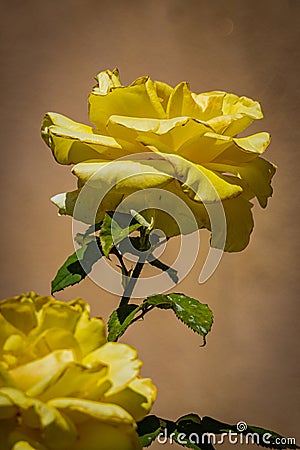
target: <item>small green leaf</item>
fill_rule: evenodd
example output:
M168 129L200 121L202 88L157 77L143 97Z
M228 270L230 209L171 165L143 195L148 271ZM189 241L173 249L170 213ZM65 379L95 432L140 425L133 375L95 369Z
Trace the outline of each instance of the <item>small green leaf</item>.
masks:
M132 209L131 208L130 212L133 218L144 227L147 228L148 232L150 232L153 228L154 223L154 219L152 217L150 223L140 214L136 211Z
M88 240L92 234L100 230L102 225L102 222L99 222L95 224L90 226L89 226L85 233L77 233L74 239L76 242L78 244L82 246L83 244L88 242ZM93 235L92 238L94 237Z
M152 305L162 309L172 309L181 321L195 332L203 336L205 345L205 338L207 334L211 329L213 322L213 316L212 312L207 305L201 303L195 299L179 293L174 293L166 295L159 294L150 297L144 301L144 305Z
M117 341L119 337L121 337L129 326L134 318L137 312L141 310L142 306L132 304L128 304L128 305L117 308L111 315L108 322L108 341Z
M137 424L138 426L137 431L140 438L140 440L142 447L148 447L156 438L161 431L161 424L159 418L158 418L154 415L150 415L145 417L142 421Z
M112 248L122 241L125 238L135 231L143 226L134 219L133 220L130 215L118 213L109 212L105 214L105 215L100 231L100 239L101 245L104 255L108 258ZM128 227L128 222L130 224ZM130 217L129 221L128 216Z
M161 294L157 294L149 297L143 302L145 306L149 306L149 305L157 307L161 309L171 309L173 305L172 300L166 295Z
M202 423L201 419L198 415L194 414L189 414L179 418L176 422L176 431L175 440L179 445L183 445L182 442L182 436L185 435L185 443L184 447L190 448L196 450L213 450L214 448L210 441L204 435L209 431L202 431L201 425Z
M63 265L58 271L54 279L51 284L52 289L51 290L51 294L62 290L69 286L76 284L83 280L92 269L93 264L94 264L101 258L102 254L98 244L99 242L95 237L94 239L81 247L78 251L74 253L67 259Z
M146 417L142 421L137 424L138 426L137 431L140 438L141 446L146 447L155 441L155 440L159 435L159 443L164 444L168 442L171 444L175 442L182 446L190 448L197 450L210 450L214 448L211 446L205 446L201 447L189 441L188 437L189 437L191 433L187 434L184 429L180 428L177 423L151 415ZM202 420L199 418L200 422Z

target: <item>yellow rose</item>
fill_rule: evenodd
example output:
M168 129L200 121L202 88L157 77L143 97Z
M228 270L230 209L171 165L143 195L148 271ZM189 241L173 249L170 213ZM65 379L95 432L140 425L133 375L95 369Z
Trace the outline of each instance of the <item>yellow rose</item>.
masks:
M89 305L80 299L66 303L57 301L51 297L38 296L34 292L0 301L0 424L1 450L132 450L141 448L136 431L136 422L142 419L149 411L155 398L156 390L150 379L139 377L141 362L137 357L136 350L127 345L114 342L106 342L104 322L98 318L89 318Z
M96 220L101 220L106 210L114 210L127 197L134 192L144 190L144 200L139 200L130 207L142 211L146 218L154 217L154 226L163 230L168 237L181 233L176 224L159 207L147 212L151 191L147 197L147 188L156 188L174 194L190 208L196 220L197 228L212 228L205 205L212 204L221 199L225 211L227 226L226 251L239 251L247 246L253 226L250 200L256 196L262 207L266 207L268 198L272 195L271 180L276 167L261 157L270 142L269 133L261 132L245 137L236 137L255 120L263 117L259 103L248 98L220 91L197 94L191 92L188 84L184 82L173 88L164 82L153 81L148 77L137 78L130 86L122 86L117 71L108 70L97 75L97 83L89 97L89 117L94 127L82 124L56 113L47 113L42 124L42 135L59 164L75 164L72 171L78 177L78 190L58 195L51 200L59 207L60 214L73 215L76 201L84 185L90 181L91 201L85 200L85 213L75 217L88 223L92 221L88 210L95 205L96 186L112 187L102 199ZM174 217L180 215L180 206L174 204ZM186 227L184 233L194 231L195 226Z

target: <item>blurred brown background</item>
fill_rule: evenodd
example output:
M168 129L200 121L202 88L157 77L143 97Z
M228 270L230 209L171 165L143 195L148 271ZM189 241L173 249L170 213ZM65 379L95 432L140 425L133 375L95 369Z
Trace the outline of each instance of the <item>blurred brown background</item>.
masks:
M298 178L299 107L299 77L297 64L300 20L300 0L254 0L250 1L224 0L209 2L200 0L130 1L63 0L58 2L2 0L1 88L1 146L1 296L6 297L30 290L48 294L51 280L64 259L73 251L70 218L58 218L56 208L48 201L51 195L75 188L75 180L69 168L57 165L39 135L40 122L45 111L57 111L80 121L87 121L87 96L93 84L93 77L98 71L119 66L124 85L144 74L174 84L187 79L195 91L226 90L257 99L263 104L265 119L252 127L252 131L266 130L272 133L272 144L266 156L280 167L274 182L275 195L265 212L255 207L256 226L249 246L243 253L225 255L216 273L204 286L197 283L199 270L197 266L177 289L209 303L215 314L215 323L206 348L199 348L200 339L174 319L171 313L164 311L153 312L127 332L123 340L138 347L140 356L144 361L143 374L153 378L159 389L159 395L153 411L161 416L174 419L186 413L194 412L234 423L240 420L268 427L288 436L296 436L299 421L298 306L298 265L296 257L299 246L297 223ZM64 291L58 298L67 299L81 296L93 304L93 313L106 317L117 304L117 299L86 279L82 284Z

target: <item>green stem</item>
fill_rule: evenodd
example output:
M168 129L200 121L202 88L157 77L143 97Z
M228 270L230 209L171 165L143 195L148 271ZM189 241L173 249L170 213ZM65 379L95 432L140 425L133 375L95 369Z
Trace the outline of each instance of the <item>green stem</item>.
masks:
M130 325L139 320L144 318L145 315L153 309L154 309L154 305L150 305L152 306L147 307L147 309L145 309L137 316L131 321Z
M138 250L139 250L145 253L140 257L124 290L124 292L120 302L119 307L126 306L129 302L134 288L136 284L137 280L140 275L144 265L148 258L149 258L151 246L149 242L149 238L147 228L143 227L140 230L140 236L138 242ZM116 249L115 255L116 254L124 270L124 263L121 256ZM167 266L163 265L163 267L158 267L162 270L166 270ZM154 247L156 248L164 242L160 242ZM128 275L129 271L125 274ZM152 265L156 265L153 262Z
M125 275L128 277L130 273L129 269L128 271L123 260L122 256L119 252L116 247L113 247L111 251L111 253L115 255L118 259L120 263L120 266L119 266L124 274Z
M128 304L134 288L138 278L141 273L142 270L145 263L146 258L143 256L144 257L140 257L133 271L129 281L125 289L119 305L119 307L125 306Z

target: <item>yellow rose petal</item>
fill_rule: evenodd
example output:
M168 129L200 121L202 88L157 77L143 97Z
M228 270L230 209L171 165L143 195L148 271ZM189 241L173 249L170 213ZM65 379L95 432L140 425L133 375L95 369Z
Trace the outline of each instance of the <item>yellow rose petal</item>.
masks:
M80 423L92 418L114 425L122 424L122 423L131 425L134 429L136 427L135 422L131 415L124 409L117 405L93 401L91 400L71 398L56 398L48 402L49 404L67 415L76 423Z
M211 132L206 132L200 136L196 135L185 141L180 147L177 152L179 155L192 162L203 164L212 161L220 155L227 149L232 145L232 140L230 137L218 134Z
M241 149L245 152L252 154L253 153L257 155L259 154L259 155L263 153L266 149L270 143L270 137L269 133L263 132L246 137L242 138L233 138L233 142Z
M13 446L12 450L36 450L45 449L45 447L37 446L32 446L29 442L23 441L19 441Z
M57 301L49 297L49 302L46 307L42 308L39 313L38 322L38 327L33 331L32 331L31 335L35 335L40 334L45 330L55 327L58 328L62 328L73 332L76 327L77 322L81 316L82 310L81 306L78 304L71 305L64 302Z
M173 88L166 83L164 82L158 81L154 81L154 86L156 90L158 98L162 105L165 111L167 110L167 107L170 96L173 90Z
M116 192L129 193L134 192L138 189L145 189L149 187L158 187L166 184L173 178L168 174L173 171L171 165L165 161L151 161L137 162L125 160L111 163L92 161L88 161L84 163L78 164L73 168L73 172L83 184L89 181L89 186L103 188L103 194L113 187Z
M130 425L121 424L117 426L111 425L108 423L100 422L96 420L90 420L79 425L78 424L79 438L72 450L143 450L136 432Z
M237 113L237 114L217 116L207 121L208 124L214 129L215 133L222 134L229 136L234 136L240 133L249 126L253 122L253 118L241 113Z
M94 88L94 92L97 93L104 95L111 91L113 89L111 88L120 87L121 85L120 78L118 69L115 68L113 71L108 70L101 72L96 76L97 84Z
M138 374L142 364L140 360L137 357L137 353L135 349L127 345L113 342L109 342L85 357L82 362L87 366L99 362L106 364L108 368L107 378L112 384L111 388L104 395L109 395L115 392L117 392L133 380Z
M9 373L9 372L3 363L0 362L0 388L3 387L16 387L16 383L15 382Z
M36 325L37 321L36 316L33 305L31 300L22 296L8 299L0 303L0 313L6 320L9 323L21 332L26 334Z
M244 250L249 243L250 237L254 224L251 209L254 206L248 200L240 196L240 197L224 201L223 205L226 218L227 230L227 234L225 246L225 251L230 252L235 252ZM211 245L216 248L222 248L223 242L219 246L218 238L219 234L217 228L218 224L216 224L215 232L212 236L212 241Z
M97 400L103 396L106 391L113 385L107 377L108 369L106 365L101 362L95 364L90 367L75 362L71 362L59 371L51 373L27 390L27 394L33 397L37 397L43 401L58 397L64 396L76 397Z
M3 393L1 389L0 390L0 421L7 419L9 419L16 416L18 412L18 409L14 402Z
M97 152L93 149L86 145L81 143L78 139L74 139L74 134L79 133L83 134L92 133L91 127L74 121L66 117L56 113L49 112L45 116L42 123L41 130L42 137L53 153L53 155L58 163L63 164L71 164L98 156ZM73 139L68 138L67 134L73 135ZM57 130L54 135L53 130Z
M234 165L216 164L212 163L207 165L206 167L216 171L232 173L239 177L246 184L247 184L257 198L260 204L264 208L267 206L268 198L272 196L273 190L271 186L271 180L276 170L276 166L275 166L264 159L260 157L241 165Z
M106 341L106 328L104 323L102 319L98 318L89 318L89 311L85 311L81 316L77 323L75 331L74 336L79 343L83 357L97 348L103 345Z
M1 388L1 394L9 399L18 409L19 414L25 425L29 428L28 433L30 436L30 429L40 429L42 437L42 442L48 450L69 450L76 440L77 433L73 423L68 417L64 416L55 408L50 405L46 405L38 400L28 397L18 390L10 388Z
M56 350L63 349L69 349L80 358L82 355L81 349L79 344L73 333L71 331L56 327L52 327L39 334L33 341L29 340L30 344L30 349L36 354L43 356L48 354Z
M203 113L201 109L197 103L194 99L190 90L188 83L182 82L175 87L170 96L167 108L167 114L168 118L178 117L183 116L188 116L195 119L203 120Z
M122 390L117 393L105 396L105 401L110 403L117 404L127 410L133 417L137 422L143 419L148 412L149 412L156 397L156 389L151 380L149 379L142 379L136 378L127 386Z
M176 177L181 183L182 189L185 192L192 198L197 201L206 202L214 202L238 196L242 192L242 188L235 182L234 178L230 181L217 172L209 170L202 166L187 162L185 159L179 156L169 155L164 155L164 157L170 161L175 169Z
M110 116L116 114L120 115L138 117L161 118L165 117L165 112L160 102L152 81L147 77L143 77L135 81L131 86L125 87L116 87L105 95L99 93L96 87L89 97L89 113L90 121L96 126L100 133L105 133L105 125Z
M138 437L135 431L136 426L134 420L131 415L118 405L95 402L83 400L60 398L48 402L53 406L58 409L70 418L76 425L78 432L78 438L72 450L140 450L141 448Z
M254 119L261 119L263 116L261 108L259 102L255 101L250 98L244 96L240 97L234 94L226 93L223 101L222 110L224 115L241 113L253 118Z
M48 113L45 118L42 125L42 134L44 139L50 147L56 160L61 164L75 164L79 162L95 158L100 158L115 159L129 154L133 149L129 143L118 141L110 136L95 133L91 127L77 123L64 117L64 120L54 120L53 113ZM55 123L62 123L60 126Z
M131 141L135 141L147 145L155 145L160 151L164 145L169 148L168 153L175 152L187 141L196 135L204 135L206 132L213 131L209 124L200 120L185 116L168 119L153 119L133 117L115 116L111 116L108 122L108 129L110 133Z
M69 362L74 360L74 355L72 350L56 350L44 357L28 363L24 365L19 366L9 371L10 375L18 386L20 388L25 391L31 388L36 384L42 380L50 373L54 374L67 364Z
M118 206L124 195L122 192L116 192L116 190L110 190L104 197L100 205L99 204L100 201L99 196L99 190L89 185L85 187L84 203L84 207L81 207L81 204L77 204L77 208L74 210L79 195L81 191L81 188L75 191L58 194L50 199L59 209L59 215L68 215L72 216L77 220L81 221L88 224L97 223L103 220L105 212L106 211L114 210ZM97 210L96 217L94 215Z

